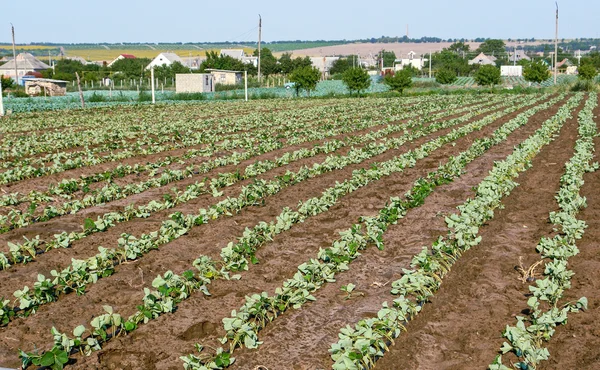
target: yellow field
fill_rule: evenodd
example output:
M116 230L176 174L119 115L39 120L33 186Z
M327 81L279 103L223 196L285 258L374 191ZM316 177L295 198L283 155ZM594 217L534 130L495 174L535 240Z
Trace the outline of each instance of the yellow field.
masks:
M76 49L72 50L65 48L66 56L77 56L85 58L86 60L97 61L111 61L119 55L122 54L131 54L139 58L153 58L162 52L166 52L166 50L152 50L150 49L146 50L116 49L112 49L108 50L103 48L99 49L77 50ZM191 49L184 49L172 51L181 57L190 57L205 56L207 51L220 51L220 49L208 50L201 50L195 48ZM248 48L244 49L247 54L252 54L253 49Z
M43 49L54 48L53 46L41 45L16 45L16 49L35 50ZM0 42L0 49L8 49L12 50L12 44L1 44Z

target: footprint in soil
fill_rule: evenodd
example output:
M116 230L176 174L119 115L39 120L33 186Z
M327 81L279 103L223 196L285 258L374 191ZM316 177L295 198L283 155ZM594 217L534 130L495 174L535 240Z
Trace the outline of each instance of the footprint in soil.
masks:
M204 321L197 323L188 328L188 329L178 337L183 340L189 340L213 334L216 334L217 330L217 325L213 323Z

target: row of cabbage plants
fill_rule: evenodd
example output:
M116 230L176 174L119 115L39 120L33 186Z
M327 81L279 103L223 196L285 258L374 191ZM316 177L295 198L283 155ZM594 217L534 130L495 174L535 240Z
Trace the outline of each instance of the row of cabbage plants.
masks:
M508 325L502 334L507 340L501 348L502 354L513 353L519 360L513 367L523 370L535 370L541 362L548 359L550 354L544 345L554 334L557 326L566 324L568 313L587 309L587 299L583 297L575 302L562 302L564 291L571 287L571 279L574 274L568 267L568 259L578 254L577 241L582 238L587 225L585 221L577 218L578 213L586 206L586 199L580 193L586 173L596 171L599 167L598 163L592 163L594 156L594 137L598 134L593 112L597 104L597 94L592 94L579 114L579 137L576 142L574 156L565 164L565 172L561 178L561 184L556 198L560 211L550 213L549 218L556 228L557 233L552 238L542 237L536 248L545 261L544 278L535 280L535 285L529 286L531 296L528 300L529 315L516 317L517 321L516 325ZM506 370L511 369L502 364L502 355L498 355L489 367L490 370Z
M172 312L176 304L189 296L193 291L200 290L207 294L206 284L216 278L230 278L230 273L248 268L248 259L254 260L254 251L250 248L236 248L231 244L222 250L223 262L211 261L206 255L199 258L193 264L197 272L187 271L180 276L170 271L152 281L157 291L145 290L143 304L136 313L127 319L109 320L103 319L116 316L109 307L106 313L93 319L91 323L92 329L88 330L83 327L76 328L73 333L74 338L58 332L54 329L55 347L46 353L21 353L24 364L41 361L47 353L62 354L79 352L90 353L112 337L102 334L110 330L114 335L133 330L140 324L167 312ZM487 124L503 115L498 114L456 130L449 134L425 144L420 148L383 163L378 163L363 171L355 171L352 178L325 191L321 197L313 198L301 203L296 213L286 208L275 222L268 225L273 235L264 235L265 223L259 223L256 228L246 230L239 241L260 238L265 240L276 234L291 228L293 224L325 211L344 195L392 173L401 171L407 166L413 166L418 158L424 158L432 151ZM253 244L254 250L260 244ZM332 167L338 167L333 162ZM216 268L221 264L221 269Z
M351 164L357 164L390 150L397 148L405 143L434 131L464 122L468 118L460 117L456 119L429 125L412 133L408 132L398 138L393 138L380 143L372 143L362 148L352 149L344 156L330 155L323 162L314 164L310 167L304 166L297 172L289 172L273 180L257 180L252 184L242 187L238 198L227 198L206 209L201 209L198 213L185 215L178 213L173 214L170 219L163 222L159 230L146 233L137 238L126 233L118 240L119 248L113 249L99 248L98 254L85 260L73 260L72 264L60 272L52 271L53 280L40 275L32 287L27 286L13 293L19 302L18 306L11 307L3 306L4 316L9 318L27 316L35 312L39 306L57 300L60 295L75 292L82 294L88 284L95 283L98 279L113 274L117 265L125 261L136 260L150 251L181 237L194 226L204 224L224 215L229 216L246 207L262 203L265 197L276 194L284 188L322 174L340 169ZM518 106L513 106L500 113L489 116L477 123L481 125L518 109Z
M570 117L575 107L580 104L583 95L576 95L571 98L529 138L522 142L505 160L496 162L489 174L477 187L476 196L457 207L459 212L446 217L448 232L446 236L440 236L432 245L430 249L425 247L422 252L414 256L410 269L403 269L403 277L392 283L391 295L397 296L390 305L384 302L376 317L359 321L353 327L349 325L341 329L338 342L332 345L330 349L334 369L356 369L371 368L378 359L383 356L390 343L401 334L408 322L421 311L422 305L426 304L440 287L443 279L463 253L481 242L480 227L494 217L494 210L502 205L502 199L510 194L518 184L514 180L518 175L531 167L531 160L547 145L554 139L555 135ZM519 117L512 122L518 126L524 124L527 118Z

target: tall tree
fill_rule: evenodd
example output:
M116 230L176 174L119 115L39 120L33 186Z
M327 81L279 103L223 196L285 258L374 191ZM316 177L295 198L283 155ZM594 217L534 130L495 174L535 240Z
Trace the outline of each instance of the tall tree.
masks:
M381 56L383 60L383 66L386 67L393 67L396 59L396 55L394 51L390 51L382 50L382 54Z
M352 94L353 92L357 92L360 97L361 92L366 90L370 87L371 81L370 77L367 72L367 71L359 67L354 67L356 68L351 68L345 71L343 75L342 80L346 85Z
M397 72L393 76L389 75L384 78L384 83L389 86L391 90L398 91L401 95L404 89L412 87L412 79L410 71L406 70L402 70Z
M494 66L490 65L481 65L474 77L478 85L483 86L489 86L493 88L493 86L498 84L501 82L501 78L500 69Z
M261 74L266 77L280 72L279 65L277 64L277 60L269 48L263 47L265 48L261 48L261 54L260 58L261 68ZM258 56L258 49L256 49L253 54L254 56Z
M310 66L306 66L296 69L291 75L290 80L295 83L296 95L298 96L301 89L305 90L309 97L311 91L316 89L317 84L321 76L321 72L317 68Z
M477 50L478 52L482 52L487 55L491 55L497 57L501 57L506 53L504 41L499 39L488 39L481 44Z
M525 80L531 82L540 83L546 80L550 77L550 72L547 65L543 61L540 60L528 63L523 67L523 76Z

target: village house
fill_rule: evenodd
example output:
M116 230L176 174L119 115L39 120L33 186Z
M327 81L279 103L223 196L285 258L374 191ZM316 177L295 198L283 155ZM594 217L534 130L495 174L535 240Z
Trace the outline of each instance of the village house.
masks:
M424 67L427 60L421 56L417 57L416 53L414 51L410 51L405 58L399 58L394 61L394 70L397 71L401 70L409 66L416 69L420 70Z
M470 65L478 64L481 65L495 65L496 58L493 56L488 56L483 53L481 53L467 63Z
M130 54L120 54L119 56L109 63L108 63L107 67L112 67L113 64L118 61L124 59L136 59L136 57L134 55Z
M153 67L164 66L169 66L173 64L174 62L178 62L182 64L183 65L184 63L182 59L176 54L167 52L168 53L161 53L151 61L151 63L146 67L147 71Z
M16 60L16 68L20 79L28 73L35 72L41 72L50 68L47 64L42 62L35 58L32 54L28 53L22 53L17 55ZM15 60L10 60L4 64L0 66L0 75L14 79L12 80L17 80L15 73Z

